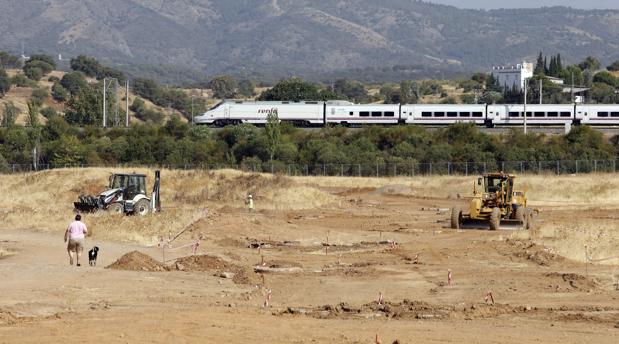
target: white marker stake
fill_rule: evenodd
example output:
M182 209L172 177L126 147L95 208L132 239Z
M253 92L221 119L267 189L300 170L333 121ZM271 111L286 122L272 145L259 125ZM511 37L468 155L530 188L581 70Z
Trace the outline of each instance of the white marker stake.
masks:
M450 268L448 271L447 280L448 278L448 285L451 286L452 278L452 273Z

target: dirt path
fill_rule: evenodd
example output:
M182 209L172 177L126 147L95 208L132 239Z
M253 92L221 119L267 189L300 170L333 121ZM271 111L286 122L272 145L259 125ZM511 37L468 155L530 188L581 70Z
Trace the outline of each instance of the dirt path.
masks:
M0 343L56 342L197 343L205 342L324 343L372 343L377 333L385 344L399 339L401 343L524 343L551 342L572 343L615 343L619 335L619 292L615 288L616 265L585 265L553 253L553 249L513 231L453 230L446 228L448 214L443 211L454 201L377 194L366 189L348 192L339 205L323 210L267 211L249 214L233 209L214 210L208 219L179 239L179 244L190 242L198 231L206 236L198 254L209 253L209 263L220 261L223 267L242 274L261 264L275 272L260 275L249 273L242 279L220 277L221 269L191 270L193 266L169 264L172 271L157 272L104 269L127 252L137 250L159 260L162 253L156 248L111 241L87 239L87 248L97 245L101 248L98 267L89 267L85 261L81 268L69 266L61 233L27 231L0 231L0 244L16 253L0 260ZM557 221L565 216L565 210L544 207L541 222ZM270 308L262 308L268 288L272 291ZM496 304L486 304L483 298L491 290ZM167 258L190 254L190 249L182 249ZM452 286L447 282L447 270L453 271ZM596 216L600 214L583 212L581 216ZM385 298L379 305L379 293Z

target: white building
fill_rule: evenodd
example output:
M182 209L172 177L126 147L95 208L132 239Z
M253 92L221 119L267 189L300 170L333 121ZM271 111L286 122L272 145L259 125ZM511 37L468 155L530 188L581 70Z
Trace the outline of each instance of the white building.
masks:
M494 77L498 80L498 84L502 87L510 89L515 86L517 90L522 90L524 87L525 79L533 76L533 72L534 68L532 63L523 62L522 64L517 64L516 66L506 67L493 67L491 72Z

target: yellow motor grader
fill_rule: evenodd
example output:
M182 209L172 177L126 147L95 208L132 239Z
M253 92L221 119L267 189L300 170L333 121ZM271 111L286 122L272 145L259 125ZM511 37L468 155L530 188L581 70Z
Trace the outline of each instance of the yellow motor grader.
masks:
M526 191L515 190L514 185L515 175L499 172L497 173L487 173L478 178L473 188L473 196L470 201L468 213L463 212L463 209L459 206L454 206L451 211L451 228L458 229L464 225L487 222L491 230L496 230L500 228L501 223L509 223L518 225L525 229L531 229L533 226L533 211L527 205Z

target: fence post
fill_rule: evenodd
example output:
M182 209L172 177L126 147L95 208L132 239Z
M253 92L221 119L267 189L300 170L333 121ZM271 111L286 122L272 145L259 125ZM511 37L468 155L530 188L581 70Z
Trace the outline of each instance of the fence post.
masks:
M484 162L484 174L487 173L487 162Z
M575 170L576 168L575 173L576 174L578 174L579 169L578 160L576 160L575 163Z
M415 164L413 163L411 163L411 177L414 177L415 175Z
M594 172L597 173L597 160L594 160Z
M541 161L538 161L538 174L541 174Z
M501 164L501 171L505 171L505 161L502 161Z
M323 164L323 176L326 176L326 166L327 165Z
M306 176L309 176L309 166L306 164L305 166Z
M274 165L275 164L271 163L271 174L274 174Z
M450 169L451 171L451 163L449 162L447 162L447 175L450 176L451 174Z
M468 162L465 162L465 176L468 176Z
M616 173L616 160L613 160L613 173Z
M521 173L522 175L524 173L523 164L522 160L520 163L520 167Z
M397 177L397 163L394 163L394 177Z
M358 176L360 177L362 176L361 165L362 164L358 164Z
M556 163L556 171L557 175L560 175L560 160L557 160Z
M432 162L430 162L429 165L429 175L432 175L433 174L432 167Z
M344 168L343 170L343 164L341 164L341 174L340 174L343 178L343 172Z
M291 166L292 165L288 164L288 175L291 176L292 175L291 172Z

